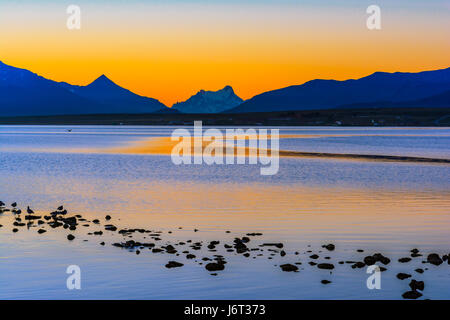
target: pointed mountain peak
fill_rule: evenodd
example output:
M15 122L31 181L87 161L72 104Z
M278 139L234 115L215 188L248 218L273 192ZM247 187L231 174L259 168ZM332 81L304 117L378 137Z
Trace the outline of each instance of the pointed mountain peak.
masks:
M90 84L87 86L116 86L116 84L107 77L107 76L103 74L95 80Z

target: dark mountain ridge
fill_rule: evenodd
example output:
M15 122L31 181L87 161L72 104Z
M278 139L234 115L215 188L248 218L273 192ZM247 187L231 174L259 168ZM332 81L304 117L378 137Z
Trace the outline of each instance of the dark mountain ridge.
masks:
M227 112L265 112L278 111L301 110L329 109L345 105L369 103L376 101L387 101L396 102L417 100L440 94L450 89L450 68L416 73L395 73L377 72L362 78L342 81L332 80L313 80L305 83L263 93L248 100L236 107Z
M158 100L137 95L126 89L120 87L103 75L87 86L80 86L49 80L30 71L23 69L12 67L0 62L0 114L4 116L54 115L77 114L128 113L149 113L167 107Z

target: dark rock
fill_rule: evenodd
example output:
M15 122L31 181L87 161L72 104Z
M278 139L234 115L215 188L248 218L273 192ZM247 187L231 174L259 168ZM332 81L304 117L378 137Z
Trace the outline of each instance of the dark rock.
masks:
M326 244L328 245L323 245L322 247L327 249L327 250L331 251L335 250L335 245L333 244Z
M211 262L213 263L209 263L204 267L209 271L219 271L224 270L225 267L223 263L217 263Z
M364 262L357 262L355 263L351 266L353 269L358 268L364 268L362 267L366 266Z
M405 299L416 299L422 296L422 294L416 291L410 291L403 293L402 297Z
M63 226L63 224L57 221L55 221L47 223L53 228L55 228Z
M434 253L430 254L429 254L427 258L427 262L428 262L434 265L439 265L443 263L443 261L438 254Z
M320 257L316 254L314 254L309 257L312 259L317 259Z
M164 266L167 268L171 268L182 267L184 264L174 261L170 261Z
M320 269L325 269L330 270L334 269L334 265L333 264L325 263L321 263L316 266Z
M66 224L70 225L68 226L77 225L77 221L76 217L67 217L69 218L65 218L59 219Z
M76 237L71 234L70 233L67 237L68 240L72 241L74 239L76 239L74 238Z
M234 247L235 247L237 253L243 253L247 251L248 251L248 250L247 246L243 243L241 242L237 242L239 243L235 243Z
M412 258L406 257L402 257L404 258L400 258L398 261L401 263L406 263L412 260L410 259Z
M47 231L43 229L39 229L37 232L40 234L44 233Z
M403 280L411 277L411 275L410 274L402 273L398 273L397 276L398 279Z
M274 246L281 249L281 247L282 249L284 245L281 243L264 243L260 246Z
M372 256L377 260L375 261L378 261L384 264L385 265L389 264L390 263L390 259L386 257L380 253L376 253Z
M111 220L111 216L110 215L106 215L105 218L105 220Z
M419 290L423 291L424 289L424 281L417 281L413 279L409 284L410 288L414 291Z
M117 229L118 228L113 225L105 225L105 230L112 231L116 231Z
M31 215L26 215L25 218L25 220L34 220L43 218L41 216Z
M365 264L369 266L370 265L374 265L376 263L377 259L375 257L371 256L367 256L363 259Z
M323 284L328 284L332 282L328 280L327 280L321 280L322 285Z
M424 273L424 270L420 268L414 270L416 271L416 272L421 274Z
M284 265L280 265L280 269L281 267L282 271L289 272L296 272L298 271L298 267L294 265L290 264L282 264Z

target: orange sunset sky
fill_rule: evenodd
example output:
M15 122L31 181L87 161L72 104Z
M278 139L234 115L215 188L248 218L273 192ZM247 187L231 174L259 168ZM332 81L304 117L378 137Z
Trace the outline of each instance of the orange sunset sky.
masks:
M215 0L139 1L0 1L0 60L10 65L27 69L53 80L85 85L104 73L118 84L136 93L155 98L169 106L178 101L183 101L201 89L216 90L230 84L239 96L246 99L265 91L301 83L316 78L331 78L340 80L365 76L375 71L408 71L412 72L450 67L450 6L447 1L355 1L325 0L321 1L267 0L219 1ZM375 2L381 7L382 29L373 31L366 28L366 8ZM78 4L81 9L81 30L69 30L66 26L67 15L66 10L69 4Z

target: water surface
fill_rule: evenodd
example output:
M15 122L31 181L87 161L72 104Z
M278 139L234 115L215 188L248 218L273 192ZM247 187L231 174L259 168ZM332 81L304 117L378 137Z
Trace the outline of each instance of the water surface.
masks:
M116 226L148 228L164 232L163 242L193 240L229 242L250 232L262 232L264 237L252 239L255 243L274 241L284 243L287 256L255 259L232 254L224 271L214 278L201 266L184 258L146 252L137 255L111 246L112 242L122 239L115 234L106 232L103 237L89 236L84 229L75 230L76 240L68 243L65 231L37 235L35 228L13 234L9 228L0 228L0 298L62 299L223 299L397 299L408 289L407 282L395 279L397 272L409 272L423 266L421 257L405 265L393 264L383 273L382 290L367 290L365 269L351 269L349 265L337 265L338 260L360 259L370 253L381 252L394 260L406 255L415 246L424 252L450 253L450 165L437 164L355 161L329 159L281 158L279 173L273 176L260 176L259 166L249 165L209 166L175 166L168 155L110 153L102 150L119 149L154 138L170 136L174 127L80 126L0 126L0 199L8 204L16 200L22 208L31 205L37 213L48 213L63 203L70 213L101 219L108 213ZM280 128L280 149L297 151L412 156L450 159L450 128L337 128L302 127L298 128ZM426 282L425 299L449 298L450 268L446 264L440 267L428 266L430 270L414 278ZM72 264L80 265L82 272L82 290L66 290L66 267ZM307 250L321 251L320 263L328 255L337 267L332 273L310 266ZM302 261L299 273L283 273L277 265ZM163 267L170 259L185 263L183 268L169 270ZM331 242L336 245L336 251L325 253L321 245ZM10 218L6 212L0 219L1 225ZM333 284L321 285L321 279L330 279ZM211 256L211 252L204 250L198 256ZM364 253L355 252L362 247Z

